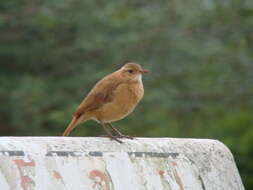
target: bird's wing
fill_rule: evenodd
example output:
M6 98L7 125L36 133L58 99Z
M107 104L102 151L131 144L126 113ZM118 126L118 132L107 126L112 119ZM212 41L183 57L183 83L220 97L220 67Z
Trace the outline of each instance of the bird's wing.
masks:
M79 117L86 112L89 111L95 110L101 107L105 104L113 101L115 95L114 94L115 91L120 84L122 84L122 82L115 77L114 77L109 76L105 78L98 82L79 106L77 110L74 114L74 116Z

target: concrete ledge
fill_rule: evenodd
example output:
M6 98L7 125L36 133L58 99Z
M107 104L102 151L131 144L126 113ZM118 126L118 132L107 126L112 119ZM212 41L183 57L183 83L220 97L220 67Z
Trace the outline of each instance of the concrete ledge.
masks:
M124 140L123 145L105 138L52 137L0 137L0 190L59 190L63 189L76 190L166 190L243 190L244 188L242 183L231 152L223 144L216 140L200 139L147 138L138 138L134 140Z

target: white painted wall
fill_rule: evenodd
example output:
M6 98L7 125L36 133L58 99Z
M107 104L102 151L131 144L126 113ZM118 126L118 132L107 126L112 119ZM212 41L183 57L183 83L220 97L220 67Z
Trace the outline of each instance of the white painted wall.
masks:
M0 137L0 189L3 190L115 190L242 190L244 189L232 155L228 149L221 143L215 140L201 139L183 139L161 138L138 138L134 140L124 140L123 145L105 138L42 137Z

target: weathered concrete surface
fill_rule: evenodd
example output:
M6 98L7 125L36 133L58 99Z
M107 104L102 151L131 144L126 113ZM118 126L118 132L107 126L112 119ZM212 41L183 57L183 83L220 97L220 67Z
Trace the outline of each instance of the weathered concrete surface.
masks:
M59 190L63 189L76 190L186 190L242 190L244 189L232 155L228 149L221 143L215 140L199 139L146 138L140 138L133 140L125 140L123 145L105 138L82 138L60 137L0 137L0 190Z

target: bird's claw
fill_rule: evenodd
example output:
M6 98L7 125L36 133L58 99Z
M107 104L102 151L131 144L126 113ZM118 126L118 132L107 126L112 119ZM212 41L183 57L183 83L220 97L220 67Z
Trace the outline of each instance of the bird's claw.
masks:
M100 137L107 137L111 139L112 140L114 140L120 143L124 143L120 140L116 138L120 138L118 136L114 136L104 135L100 135Z
M118 135L115 137L120 138L125 138L133 140L134 138L135 137L124 135Z
M124 143L122 141L118 139L119 138L114 136L110 136L108 137L112 140L114 140L120 143Z

